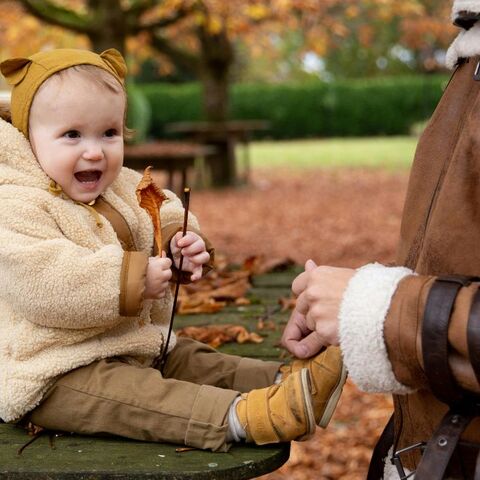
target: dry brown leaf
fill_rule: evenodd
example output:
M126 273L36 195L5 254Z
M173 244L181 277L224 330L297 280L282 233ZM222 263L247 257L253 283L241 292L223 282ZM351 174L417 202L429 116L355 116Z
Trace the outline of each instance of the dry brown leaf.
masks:
M154 231L154 237L157 248L158 254L161 255L162 249L161 223L159 210L162 204L167 198L165 194L161 191L153 181L150 171L152 167L150 166L145 169L143 176L136 189L136 194L139 205L147 211L152 220Z
M281 306L281 311L283 312L292 309L294 309L296 305L296 298L291 297L289 298L284 297L280 297L278 301L278 302Z
M242 297L238 297L240 298L235 299L234 304L237 306L243 306L250 305L251 303L251 302L248 298Z
M262 255L258 256L254 255L246 258L243 263L242 268L246 271L253 275L266 274L264 273L277 272L282 271L294 265L295 263L293 260L287 257L281 258L267 258Z
M182 315L193 314L202 314L215 313L224 308L228 304L225 302L219 302L213 299L202 299L187 297L179 298L177 305L177 312Z
M225 324L222 325L190 326L180 329L176 335L189 337L201 342L206 343L215 348L225 343L234 342L241 343L263 343L263 338L255 332L250 332L244 327L239 325Z
M276 324L273 320L268 320L264 318L259 318L257 324L257 330L270 330L274 331L277 330L278 326Z
M245 297L251 285L249 281L250 273L245 271L220 271L216 262L215 265L215 270L197 282L180 286L178 313L183 314L208 313L213 313L223 308L229 303L234 303L237 305L247 305L251 302Z

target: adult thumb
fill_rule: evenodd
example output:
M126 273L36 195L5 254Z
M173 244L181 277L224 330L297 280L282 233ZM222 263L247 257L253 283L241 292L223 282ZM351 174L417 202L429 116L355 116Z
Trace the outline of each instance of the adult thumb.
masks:
M311 259L310 259L306 261L305 266L305 271L311 271L317 268L317 264Z

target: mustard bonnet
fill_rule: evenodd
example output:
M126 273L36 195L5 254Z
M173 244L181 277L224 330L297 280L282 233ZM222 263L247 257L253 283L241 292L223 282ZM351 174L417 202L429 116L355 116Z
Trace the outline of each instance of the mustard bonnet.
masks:
M0 65L0 71L5 77L9 85L12 85L11 104L11 110L12 124L28 138L29 114L33 99L39 87L44 81L57 72L73 66L85 64L97 66L110 73L122 84L127 71L125 62L121 54L115 49L109 49L99 54L87 50L69 49L57 49L38 53L26 58L14 58L3 61Z

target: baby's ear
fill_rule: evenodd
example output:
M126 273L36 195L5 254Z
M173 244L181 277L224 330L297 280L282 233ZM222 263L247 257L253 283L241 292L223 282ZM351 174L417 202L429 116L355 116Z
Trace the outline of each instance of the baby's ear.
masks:
M119 51L115 49L111 48L111 49L106 50L99 55L117 74L121 79L124 79L127 73L127 67L123 57Z
M24 78L32 61L27 58L14 58L3 61L0 65L0 70L6 79L8 84L14 86L20 83Z

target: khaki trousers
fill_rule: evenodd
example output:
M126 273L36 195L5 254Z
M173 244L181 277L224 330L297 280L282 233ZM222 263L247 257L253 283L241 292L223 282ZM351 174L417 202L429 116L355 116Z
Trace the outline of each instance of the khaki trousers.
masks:
M29 413L28 419L35 424L49 429L86 434L112 434L141 440L176 443L216 451L226 451L229 447L226 442L228 409L238 393L272 385L280 366L278 362L267 362L220 353L206 345L186 338L178 338L178 343L169 355L162 375L159 370L130 363L124 358L113 358L97 361L87 366L76 369L60 377L47 393L39 406Z

